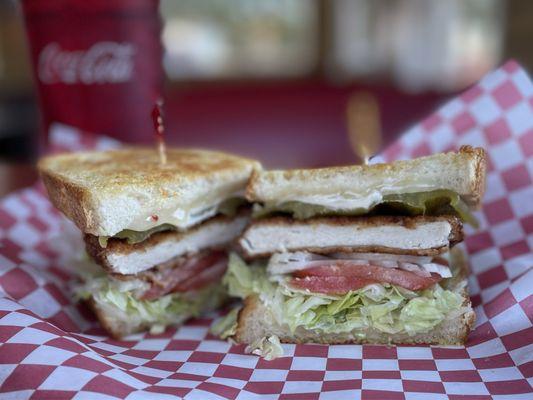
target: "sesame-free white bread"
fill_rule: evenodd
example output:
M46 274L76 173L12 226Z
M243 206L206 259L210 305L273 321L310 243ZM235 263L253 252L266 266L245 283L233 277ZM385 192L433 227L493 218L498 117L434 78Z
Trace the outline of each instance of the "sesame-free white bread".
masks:
M281 326L275 320L270 310L255 296L248 297L238 315L238 324L236 332L232 339L239 343L250 344L266 336L277 335L282 343L316 343L331 344L354 343L387 344L426 344L449 345L461 345L466 342L468 334L475 324L475 314L472 308L466 285L467 275L467 264L457 248L452 249L453 261L459 267L461 272L451 280L447 289L460 293L463 298L464 313L454 318L445 320L430 331L409 336L408 334L389 334L373 329L364 330L365 338L355 335L362 332L337 333L320 333L299 327L292 334L288 326Z
M409 193L442 189L448 189L458 193L469 206L477 208L483 195L485 187L485 153L483 149L464 146L457 152L442 153L405 161L398 161L386 164L362 165L313 169L258 171L254 173L247 188L247 199L254 202L274 202L301 201L306 198L348 195L351 199L364 198L370 194L379 195Z
M143 148L127 148L122 150L82 152L45 157L37 164L40 174L53 204L79 227L82 232L100 236L112 236L125 229L142 231L167 222L180 227L180 222L190 211L197 212L216 205L226 199L242 193L253 170L260 168L260 164L252 160L224 153L205 150L168 148L167 153L167 163L163 166L155 149ZM212 213L203 216L195 222L211 217Z

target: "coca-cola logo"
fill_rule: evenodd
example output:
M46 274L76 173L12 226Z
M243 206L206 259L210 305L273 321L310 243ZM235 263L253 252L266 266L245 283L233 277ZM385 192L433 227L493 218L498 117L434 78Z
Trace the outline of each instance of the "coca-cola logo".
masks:
M132 43L100 42L96 43L88 49L72 51L64 50L58 43L54 42L45 46L40 53L39 58L38 74L40 81L46 84L58 83L73 84L90 84L119 83L128 81L133 77L135 47Z

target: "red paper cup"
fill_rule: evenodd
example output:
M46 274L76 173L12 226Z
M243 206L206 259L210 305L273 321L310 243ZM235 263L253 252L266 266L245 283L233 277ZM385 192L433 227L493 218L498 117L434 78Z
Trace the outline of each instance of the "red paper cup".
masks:
M23 0L22 2L42 117L43 136L40 144L46 144L48 128L52 122L62 122L90 132L98 132L129 142L149 142L153 136L151 113L155 100L161 93L163 77L162 68L161 23L158 11L159 0Z

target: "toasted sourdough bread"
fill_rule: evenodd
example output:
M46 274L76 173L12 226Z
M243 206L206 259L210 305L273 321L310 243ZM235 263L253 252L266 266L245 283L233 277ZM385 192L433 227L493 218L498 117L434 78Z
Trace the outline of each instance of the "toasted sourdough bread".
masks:
M458 193L469 206L478 208L485 189L485 151L481 148L473 148L469 146L464 146L457 152L442 153L405 161L398 161L388 164L362 165L313 169L258 171L254 172L246 192L249 201L260 202L271 202L298 201L298 197L318 195L336 195L346 193L356 197L365 197L370 192L377 190L383 195L391 193L399 194L444 189L448 189Z
M246 229L238 241L241 252L245 258L250 259L262 257L279 252L307 251L319 254L329 254L339 252L374 252L417 255L429 255L434 256L444 252L450 247L463 240L462 222L455 216L418 216L412 217L392 216L322 217L305 220L295 220L289 217L277 216L253 221Z
M53 204L79 227L82 232L100 236L112 236L124 229L145 230L164 223L176 223L174 215L177 211L187 212L204 208L236 195L244 189L253 169L260 169L260 164L256 161L219 152L193 149L167 149L167 164L161 166L156 149L140 148L128 148L122 150L82 152L45 157L38 164L39 171Z
M467 308L466 312L453 319L444 321L429 332L421 333L411 336L407 334L389 334L373 329L365 329L365 338L359 338L350 333L330 333L324 334L298 327L294 333L290 332L288 326L281 326L276 322L268 308L261 302L257 296L251 296L245 299L244 306L240 311L238 317L238 324L236 332L232 339L239 343L245 343L250 344L266 336L277 335L282 343L315 343L332 344L355 343L386 344L427 344L450 345L461 345L466 342L468 334L475 324L475 314L471 307L466 282L468 271L468 265L463 255L458 248L451 249L453 262L460 272L448 282L447 289L460 293L463 298L463 306Z

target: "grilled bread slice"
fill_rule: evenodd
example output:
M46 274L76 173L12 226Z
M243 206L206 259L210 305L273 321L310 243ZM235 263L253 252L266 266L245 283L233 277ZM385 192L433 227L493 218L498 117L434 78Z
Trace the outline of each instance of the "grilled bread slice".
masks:
M472 208L478 208L485 189L485 153L483 149L464 146L457 152L442 153L405 161L398 161L387 164L361 165L312 169L257 171L253 174L246 193L249 201L264 203L302 202L326 207L337 204L337 208L348 208L351 202L357 208L388 194L399 194L425 192L445 189L457 193L466 204Z
M229 198L241 196L253 170L260 169L260 164L252 160L219 152L191 149L167 149L167 164L161 165L156 149L140 148L128 148L123 150L81 152L46 157L39 162L38 169L53 204L79 227L82 232L98 236L112 236L123 230L144 231L166 223L185 229L214 215L219 204Z

